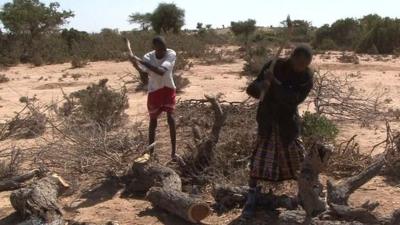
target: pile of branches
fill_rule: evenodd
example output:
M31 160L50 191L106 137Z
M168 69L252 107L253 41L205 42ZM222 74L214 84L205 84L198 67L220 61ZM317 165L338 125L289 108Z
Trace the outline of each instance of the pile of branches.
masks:
M39 148L34 160L36 165L53 170L67 178L79 177L81 175L90 175L96 178L102 178L122 174L131 162L140 155L143 154L142 150L146 148L145 137L140 129L141 124L136 124L131 127L125 128L121 128L110 131L98 124L94 123L81 126L71 125L66 121L56 124L51 122L52 128L52 135Z
M19 111L11 120L6 122L1 128L0 133L0 140L3 140L7 138L33 138L42 135L45 131L48 118L45 113L48 109L48 108L39 105L37 102L38 99L35 97L31 98L25 97L21 97L20 100L21 103L25 104L22 110Z
M256 105L242 102L228 102L220 101L218 97L208 97L204 100L188 100L179 102L177 106L178 130L179 134L186 140L186 151L183 157L183 161L178 167L177 171L180 175L184 184L188 184L205 185L221 179L230 180L241 185L247 178L247 170L248 160L253 149L256 135L256 124L255 119ZM214 115L214 119L210 121L210 115Z
M356 141L357 135L354 135L348 140L336 144L335 149L332 153L331 158L327 166L328 169L326 171L327 174L337 178L344 177L348 177L356 174L364 170L367 166L371 164L372 160L371 154L365 154L360 151L360 145Z
M339 78L330 72L322 73L320 71L316 71L314 77L314 87L310 94L309 100L313 105L317 114L324 115L331 119L338 120L345 120L361 122L362 125L367 125L372 121L378 119L382 114L381 109L383 105L383 100L386 93L383 91L376 90L371 93L367 94L361 90L357 90L350 80L348 75L343 78Z

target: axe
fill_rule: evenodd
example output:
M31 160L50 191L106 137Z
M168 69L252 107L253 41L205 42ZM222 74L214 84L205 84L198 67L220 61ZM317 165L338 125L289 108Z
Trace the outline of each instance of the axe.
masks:
M290 16L289 14L286 20L288 31L287 29L288 32L285 38L280 47L274 56L272 60L271 64L264 74L265 79L264 82L266 83L267 87L269 86L272 79L274 79L274 69L277 61L284 48L288 42L289 42L292 35L293 27L292 22L290 18ZM263 101L265 97L266 93L267 90L263 89L260 94L260 101ZM268 76L273 76L271 77L266 77Z
M130 42L128 38L124 37L125 42L130 56L132 58L134 58L139 61L141 60L140 58L136 56L132 50Z

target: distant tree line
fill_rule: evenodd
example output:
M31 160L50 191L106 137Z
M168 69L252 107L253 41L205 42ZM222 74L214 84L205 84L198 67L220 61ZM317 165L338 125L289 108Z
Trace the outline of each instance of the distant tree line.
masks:
M73 60L85 60L89 61L106 60L119 60L126 59L125 48L122 36L130 38L137 54L142 54L151 47L150 41L153 36L161 33L168 36L170 46L184 53L186 57L193 56L195 57L204 54L207 45L228 43L234 37L241 43L247 43L246 46L251 43L266 47L273 43L278 41L285 32L284 26L280 28L260 29L256 26L256 21L252 19L244 21L231 22L230 31L231 36L215 32L210 24L198 23L195 31L187 32L181 30L185 23L185 11L174 4L162 3L152 12L131 14L128 19L132 23L139 25L139 29L125 32L106 28L97 33L89 33L73 29L59 29L75 15L72 11L60 9L60 5L56 3L45 4L37 0L14 0L4 4L0 10L0 20L3 26L0 30L0 65L9 66L21 63L30 63L37 65L67 62ZM400 19L384 18L377 15L368 15L360 19L347 18L339 20L330 25L325 25L319 28L314 27L309 21L297 20L292 21L294 29L292 41L312 43L315 48L325 50L329 49L350 50L356 50L357 52L382 54L399 53L400 45ZM261 56L265 56L265 49L259 52L255 46L254 50Z

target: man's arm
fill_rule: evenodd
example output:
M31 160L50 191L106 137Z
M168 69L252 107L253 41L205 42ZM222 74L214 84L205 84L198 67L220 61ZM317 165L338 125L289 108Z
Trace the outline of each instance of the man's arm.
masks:
M134 57L130 57L129 60L132 64L135 69L140 73L145 74L147 74L147 71L143 70L138 64L138 58Z
M155 66L150 63L146 62L142 60L141 60L137 62L141 64L150 70L158 75L163 76L168 70L168 69L162 66L163 65L159 66Z
M271 61L269 61L269 62L265 64L258 76L247 88L246 90L247 94L255 98L260 98L261 93L264 89L267 93L269 88L271 80L268 78L270 78L274 77L270 74L268 75L266 74L271 64ZM269 79L270 81L265 83L265 79Z
M158 75L162 76L168 71L172 70L175 64L176 59L176 55L175 51L171 50L170 49L167 53L165 61L159 66L155 66L148 61L150 60L145 60L146 58L143 60L138 61L149 70L150 70Z

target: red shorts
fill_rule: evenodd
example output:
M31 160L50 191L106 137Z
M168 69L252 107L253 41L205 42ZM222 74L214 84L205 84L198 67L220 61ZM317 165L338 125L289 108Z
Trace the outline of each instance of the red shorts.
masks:
M150 118L155 119L163 112L173 112L175 108L176 100L175 101L176 93L175 89L165 87L148 94L148 98L147 105Z

